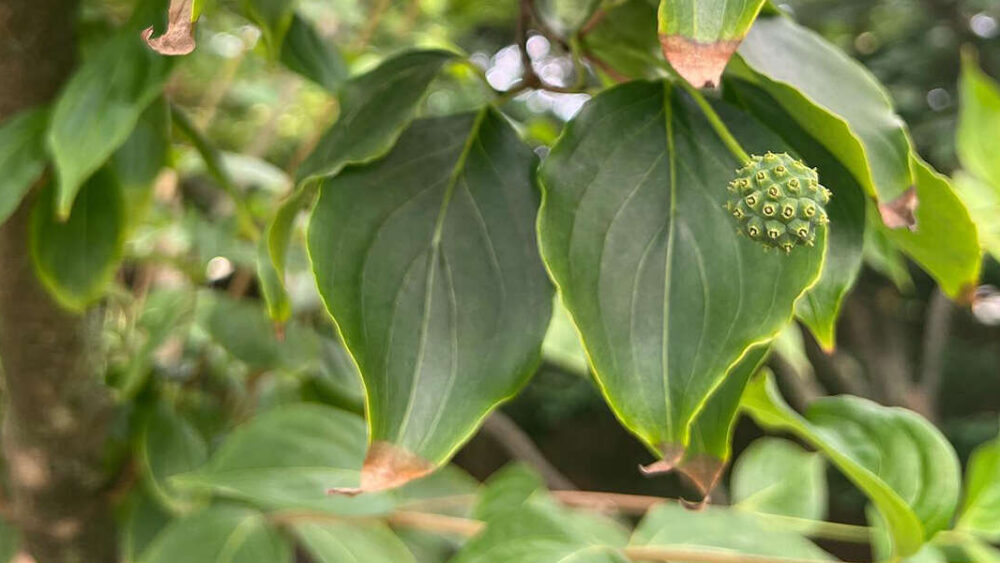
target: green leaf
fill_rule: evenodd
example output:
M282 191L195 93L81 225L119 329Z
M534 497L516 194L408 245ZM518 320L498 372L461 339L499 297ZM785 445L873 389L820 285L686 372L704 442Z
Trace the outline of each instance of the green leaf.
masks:
M173 481L175 485L209 490L219 495L248 502L265 509L307 509L343 514L377 514L391 509L392 503L385 495L367 495L353 498L325 494L328 488L356 484L365 448L365 431L363 421L355 415L317 404L302 403L272 408L232 432L201 470L175 477Z
M703 408L696 416L691 425L691 439L677 468L685 474L699 489L704 495L708 495L718 482L731 455L732 434L739 412L740 398L751 376L756 372L767 355L768 346L756 346L748 350L745 354L729 372L723 381L708 398Z
M346 521L338 522L326 521L321 523L317 522L300 522L292 524L292 530L314 563L341 563L347 561L370 563L402 563L415 562L414 557L403 543L386 525L379 522L354 522Z
M998 438L977 448L969 459L965 483L965 498L958 522L957 529L975 534L993 543L1000 542L1000 436Z
M48 122L49 113L47 108L35 108L11 116L0 124L0 224L4 223L20 204L24 196L41 175L46 165L47 159L44 146L44 136Z
M543 343L542 354L545 361L550 362L572 373L583 376L589 376L590 371L586 354L580 342L577 330L568 312L559 300L555 299L553 305L553 314Z
M753 516L736 510L720 508L710 506L701 511L691 511L675 503L664 503L656 506L643 518L630 540L629 547L670 548L688 548L707 554L718 553L722 555L753 555L765 557L813 560L832 560L827 553L800 535L759 524Z
M276 336L274 328L262 309L256 303L244 300L237 300L221 295L213 295L211 299L200 299L199 308L203 313L205 326L212 338L236 358L256 370L265 370L272 369L280 365L282 360L282 347Z
M958 500L960 478L958 460L952 447L934 426L914 413L903 409L884 407L864 399L848 396L822 398L812 403L803 417L799 415L783 401L772 379L766 375L751 381L741 404L758 423L768 429L789 431L801 437L825 454L853 483L867 495L887 521L896 555L904 557L916 553L926 540L949 525Z
M498 512L488 521L483 532L469 540L454 559L452 563L545 563L559 561L586 563L625 563L629 561L620 550L626 542L625 533L616 523L595 514L573 511L557 505L541 492L530 497L519 505Z
M288 320L292 314L291 302L284 285L270 257L266 238L262 238L258 245L257 266L257 272L261 293L263 294L268 314L271 320L280 325Z
M197 469L205 463L208 457L208 450L205 441L193 426L164 403L157 403L150 409L143 421L139 431L136 455L150 491L163 506L175 513L183 513L188 511L201 500L185 491L176 490L167 480L172 476Z
M332 92L336 91L347 78L349 71L340 53L334 45L324 40L313 26L300 15L294 14L281 47L280 61L288 68Z
M978 236L981 247L996 259L1000 259L1000 202L1000 188L982 180L975 176L959 171L952 179L952 186L966 208L977 229Z
M911 148L903 122L894 112L888 95L865 68L813 32L784 17L759 18L738 51L745 65L729 65L740 77L747 78L768 92L793 117L800 127L825 145L828 150L847 167L869 194L884 203L891 202L906 191L914 182L909 163ZM753 72L747 73L747 65Z
M41 192L32 212L30 231L30 249L36 273L44 285L62 305L72 310L81 310L103 296L107 284L112 280L123 252L125 222L123 198L121 188L110 169L103 168L83 185L73 205L68 220L62 222L56 219L56 190L52 182Z
M617 78L653 78L662 76L662 56L656 40L656 6L648 0L628 0L619 4L605 8L604 15L580 40L585 50L602 63L594 65L596 70L607 75L613 80Z
M143 554L140 563L175 563L181 561L203 563L290 563L294 560L292 546L277 530L271 527L263 514L254 510L240 507L219 505L175 521L166 527Z
M153 185L161 170L167 165L170 148L170 108L164 97L160 97L155 101L141 114L135 127L124 143L112 156L110 164L122 186L126 204L129 230L140 224L152 200L153 194Z
M298 178L300 182L335 175L346 165L368 162L384 154L391 148L402 131L413 118L430 84L444 64L454 59L455 54L444 51L415 51L404 53L386 60L374 69L345 83L340 93L340 118L326 133L299 169Z
M502 116L489 108L476 113L415 121L385 158L367 165L353 167L324 183L308 229L309 253L320 292L360 370L366 386L370 449L362 475L363 490L390 488L425 473L447 461L493 407L516 392L535 370L551 309L552 290L536 250L534 223L538 197L532 182L533 155Z
M736 224L723 207L727 184L739 164L689 98L664 82L632 82L606 91L589 102L569 126L540 169L544 198L539 220L541 252L578 327L603 393L620 420L669 465L680 460L689 443L691 422L747 349L774 337L790 319L793 303L819 276L825 244L825 229L815 249L801 248L789 255L765 252L762 245L737 235ZM725 106L728 123L752 118ZM761 125L756 133L780 145Z
M118 538L122 561L135 562L159 533L171 520L171 515L155 500L150 496L144 488L139 487L132 490L121 505L118 515Z
M755 441L744 451L734 464L730 487L733 504L739 508L751 511L814 520L822 520L826 517L827 501L827 488L824 461L818 453L807 452L793 442L782 439L765 437Z
M883 228L889 240L913 259L936 280L944 292L953 298L970 299L978 282L981 264L981 256L976 227L972 221L968 211L951 188L948 179L934 171L930 166L914 155L912 159L915 176L916 193L920 203L916 211L917 231Z
M960 83L960 99L956 146L959 158L964 168L980 179L989 183L1000 193L1000 161L997 157L995 149L997 134L1000 129L1000 86L980 70L974 58L964 55Z
M570 37L580 29L590 18L601 3L601 0L539 0L535 5L541 18L550 26L564 37Z
M54 106L47 138L48 147L53 159L59 182L56 208L61 219L68 217L76 195L82 185L129 137L144 110L160 93L172 65L169 59L150 50L137 35L130 31L111 39L77 70L64 88Z
M698 87L719 85L722 74L729 60L750 28L764 4L764 0L741 0L733 2L726 0L660 0L658 14L658 32L664 55L674 68L689 82Z
M536 491L545 491L545 484L540 475L524 463L510 463L496 472L485 482L474 509L473 514L475 518L485 521L491 521L506 512L520 508Z
M868 204L866 212L866 224L863 255L866 264L889 279L898 288L901 293L912 294L915 286L909 270L907 259L888 237L887 230L882 228L882 222L878 211L873 204Z
M272 58L277 58L281 51L285 35L292 23L295 13L295 2L291 0L241 0L241 6L246 16L261 30L264 43Z
M865 195L862 187L839 159L824 146L823 142L798 124L792 115L781 106L775 98L762 88L744 80L732 79L725 82L726 93L737 100L751 113L782 137L792 150L810 166L817 167L822 184L834 193L826 208L830 221L828 236L828 247L820 280L796 305L796 314L810 330L824 349L831 350L835 347L836 323L844 297L854 284L862 264L866 220ZM765 148L744 144L747 150L759 152ZM736 130L737 139L742 138Z

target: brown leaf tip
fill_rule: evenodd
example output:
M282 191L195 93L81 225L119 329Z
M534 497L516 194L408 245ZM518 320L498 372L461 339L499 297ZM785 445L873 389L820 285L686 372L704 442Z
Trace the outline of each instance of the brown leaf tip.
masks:
M888 203L881 203L877 206L884 224L891 229L907 227L910 231L917 231L917 222L915 214L919 201L915 186L910 186L907 190Z
M160 36L153 39L154 27L148 27L141 32L142 37L149 47L160 54L174 56L190 54L195 49L194 26L192 20L193 0L171 0L168 12L168 26L166 31Z
M704 43L678 35L660 35L660 41L664 55L676 71L686 80L693 85L700 88L717 87L721 81L721 77L728 62L740 44L741 40L722 40L709 43Z
M350 496L368 492L374 492L396 488L430 473L435 469L434 464L399 446L383 441L377 441L371 445L361 470L360 487L347 487L330 489L327 494L336 494Z

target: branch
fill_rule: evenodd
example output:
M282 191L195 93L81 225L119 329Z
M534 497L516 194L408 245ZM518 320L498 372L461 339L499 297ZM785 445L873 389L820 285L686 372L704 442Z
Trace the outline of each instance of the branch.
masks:
M515 422L502 412L498 410L486 419L483 426L483 431L495 440L512 458L523 461L541 474L548 487L554 489L572 490L577 488L573 482L564 475L550 462L546 458L529 437Z
M936 417L937 408L936 403L941 384L943 367L944 351L949 339L950 330L954 314L954 308L946 295L937 287L932 295L928 307L923 336L923 353L919 381L919 386L916 390L915 406L924 416L933 421Z

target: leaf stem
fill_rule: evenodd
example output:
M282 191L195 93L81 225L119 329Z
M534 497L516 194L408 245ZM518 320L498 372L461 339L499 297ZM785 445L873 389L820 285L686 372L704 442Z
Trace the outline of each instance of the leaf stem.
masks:
M716 112L698 89L693 86L668 63L664 61L662 66L694 100L708 120L713 129L733 155L742 163L750 163L751 159Z

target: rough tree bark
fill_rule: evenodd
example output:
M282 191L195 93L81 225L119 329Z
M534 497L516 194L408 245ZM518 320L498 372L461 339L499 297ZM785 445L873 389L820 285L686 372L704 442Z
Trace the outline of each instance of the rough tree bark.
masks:
M88 329L86 318L65 312L51 299L35 277L28 254L27 233L31 203L30 196L0 229L0 356L2 360L5 404L2 443L7 473L7 493L2 510L23 532L27 550L40 563L100 563L117 561L114 526L109 501L102 490L107 480L103 459L106 432L112 405L90 356L98 335ZM76 0L1 0L0 5L0 121L22 109L51 101L71 71L74 63Z

